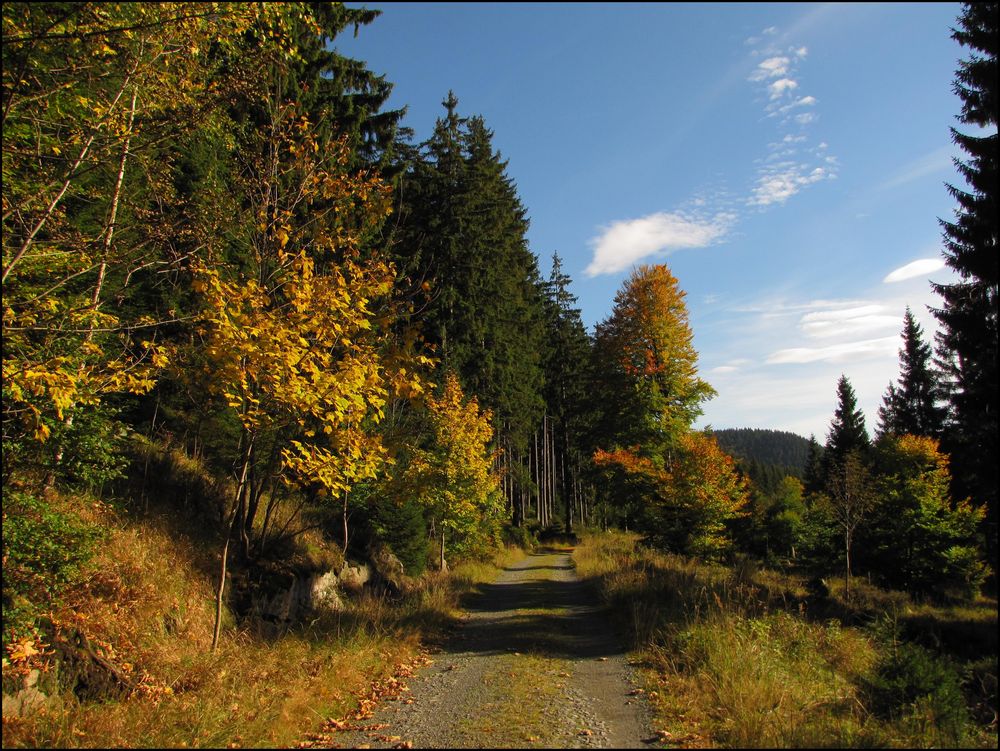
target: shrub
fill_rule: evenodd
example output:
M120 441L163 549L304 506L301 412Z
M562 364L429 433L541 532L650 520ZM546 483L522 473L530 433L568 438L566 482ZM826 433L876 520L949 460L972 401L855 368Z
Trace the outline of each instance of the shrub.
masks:
M429 542L423 509L418 503L410 499L396 503L390 499L380 498L374 505L373 526L376 534L380 540L387 544L403 565L406 575L417 576L425 570L429 552Z
M878 666L868 688L871 708L876 715L888 719L900 720L922 734L932 733L934 745L959 743L965 736L968 714L957 671L949 661L916 644L906 643L892 648Z
M53 604L67 585L75 581L93 555L100 533L96 528L85 524L73 514L53 508L48 503L24 492L8 490L4 496L2 533L3 559L2 596L3 618L3 644L35 632L35 619L45 606Z

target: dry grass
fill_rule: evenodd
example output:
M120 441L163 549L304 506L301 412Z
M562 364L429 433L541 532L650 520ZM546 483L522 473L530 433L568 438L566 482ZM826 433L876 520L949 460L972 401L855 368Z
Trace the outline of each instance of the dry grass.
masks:
M867 630L842 625L840 619L815 620L804 617L804 582L743 564L732 569L641 548L637 536L614 532L583 537L575 555L579 575L595 580L612 608L623 617L646 669L647 689L670 744L685 747L856 747L877 746L922 747L940 744L941 737L932 723L892 722L874 717L865 707L864 685L880 657L879 644ZM890 600L907 613L942 618L941 611L907 605L898 594L878 594L870 589L858 595L885 606ZM993 602L991 623L988 602L972 608L980 622L996 628L996 608ZM967 741L971 745L995 747L995 727Z
M84 513L110 530L87 581L70 593L65 606L52 617L61 628L85 632L97 652L129 677L135 688L127 698L105 702L81 701L66 691L49 710L28 719L3 718L4 747L288 747L303 740L327 719L347 716L372 695L372 688L418 658L423 640L447 624L457 610L459 597L474 584L495 577L498 567L488 563L459 564L450 575L432 574L414 582L401 602L371 595L350 600L342 612L325 616L275 639L265 639L249 627L238 627L228 614L218 651L209 652L213 620L215 559L212 552L152 522L125 522L109 509L97 505ZM501 565L522 552L505 550L495 561Z

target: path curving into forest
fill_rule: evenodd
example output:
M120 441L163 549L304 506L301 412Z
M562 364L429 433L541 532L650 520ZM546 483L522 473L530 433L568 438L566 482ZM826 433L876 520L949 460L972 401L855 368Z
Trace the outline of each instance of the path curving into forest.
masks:
M607 611L600 606L594 589L578 578L569 550L546 548L505 569L493 584L481 586L466 604L466 613L454 636L432 661L409 680L408 690L381 705L365 723L368 730L352 730L336 734L337 744L345 747L402 748L644 748L656 744L650 725L651 714L626 657L626 648L611 627Z

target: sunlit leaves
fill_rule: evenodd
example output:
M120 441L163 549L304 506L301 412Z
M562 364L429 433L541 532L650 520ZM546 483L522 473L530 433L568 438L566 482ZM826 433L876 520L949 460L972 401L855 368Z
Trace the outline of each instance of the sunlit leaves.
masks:
M488 447L493 434L490 411L480 411L476 398L466 398L455 374L448 372L441 396L427 395L425 401L431 437L429 447L416 450L404 476L404 484L408 492L429 510L431 516L440 527L470 541L476 538L491 538L496 534L503 509L498 477L493 470L495 457Z
M594 454L594 463L599 467L617 469L623 476L624 482L631 484L646 497L651 536L669 549L679 552L712 557L724 551L732 544L726 524L745 514L749 490L747 482L736 470L733 460L719 448L715 438L699 432L686 432L677 441L674 461L666 468L661 461L638 455L634 450L599 451Z
M620 403L614 410L625 418L622 425L608 425L606 432L626 443L640 443L651 449L651 443L668 444L688 428L701 411L701 403L714 395L714 390L697 376L697 353L694 349L683 292L665 265L637 267L617 295L611 316L597 327L595 344L603 379Z

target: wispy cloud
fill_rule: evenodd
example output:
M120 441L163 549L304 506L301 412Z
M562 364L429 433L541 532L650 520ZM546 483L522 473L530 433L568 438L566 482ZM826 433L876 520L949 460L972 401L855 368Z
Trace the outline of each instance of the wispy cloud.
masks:
M735 218L731 213L720 213L709 219L686 216L679 213L660 212L633 220L617 221L603 228L600 235L590 241L594 251L593 260L584 272L589 277L623 271L642 259L655 255L666 255L679 249L707 247L721 240L727 233Z
M927 176L943 172L953 168L952 155L954 151L954 146L945 146L916 158L904 165L886 180L877 186L876 190L887 190L899 187Z
M939 270L945 266L944 260L940 258L930 258L917 260L896 269L891 272L882 279L883 283L890 284L913 278L924 276Z
M664 256L681 249L706 247L724 240L732 227L748 207L759 209L782 204L809 185L837 177L837 158L819 153L825 145L810 148L802 129L817 118L814 113L800 111L817 105L817 98L809 94L799 95L796 67L805 60L809 50L803 46L790 45L773 25L745 42L758 48L749 51L752 56L762 58L749 74L749 79L767 100L764 108L767 117L782 117L779 125L782 129L794 122L800 126L797 133L779 133L780 140L767 145L769 154L760 160L754 184L733 203L731 198L697 196L685 204L635 219L620 220L600 228L590 243L593 253L591 262L583 272L589 277L620 272L651 256ZM744 62L732 68L724 83L747 78L745 57ZM782 38L780 50L773 42Z
M790 58L783 56L772 56L758 63L757 67L750 75L749 80L757 82L781 76L785 76L788 73L791 62Z
M810 363L820 361L837 363L852 362L865 357L881 357L894 354L898 349L900 338L897 334L893 336L836 344L814 348L791 348L779 350L771 354L765 362L771 364Z
M932 341L939 324L929 310L941 302L930 286L914 277L911 284L882 284L878 275L856 295L840 298L799 296L793 286L771 295L739 301L694 314L711 316L716 325L736 334L732 345L706 366L706 375L720 395L706 405L703 422L719 427L767 427L790 430L824 439L836 405L835 387L840 374L849 376L871 431L888 382L897 378L904 310L909 306L925 331L925 341ZM943 283L956 276L947 267L939 272ZM740 357L747 364L735 366Z
M782 204L805 187L823 180L835 178L836 173L826 167L814 167L810 169L810 165L805 163L792 163L788 161L762 168L747 204L751 206L765 207L774 204Z
M815 311L805 314L800 321L800 329L809 336L822 338L858 335L882 329L894 330L900 328L899 316L888 311L883 304L872 304L836 310Z
M794 80L789 78L782 78L768 84L768 91L770 99L774 100L778 99L789 92L798 87L798 83Z
M763 57L747 78L766 99L764 110L768 118L779 118L779 132L789 126L796 127L797 133L784 133L781 140L768 145L769 155L762 160L745 205L761 209L782 204L808 186L821 181L835 178L838 170L836 157L818 153L827 145L809 148L807 135L802 131L819 118L813 109L819 100L811 94L801 94L797 68L807 58L808 50L805 46L788 45L789 36L787 32L778 36L776 29L764 46L754 51ZM777 39L783 46L778 48Z

